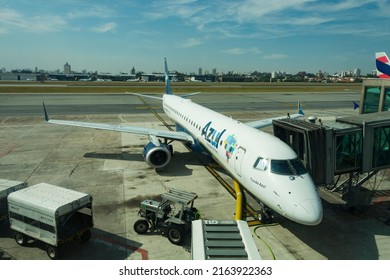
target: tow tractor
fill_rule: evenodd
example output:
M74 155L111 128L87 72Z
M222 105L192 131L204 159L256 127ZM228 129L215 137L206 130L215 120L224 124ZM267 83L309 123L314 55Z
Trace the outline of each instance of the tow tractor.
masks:
M172 189L167 193L162 194L160 202L148 199L141 202L140 205L140 209L138 213L141 218L134 223L134 230L139 234L145 234L148 230L161 232L173 244L178 245L182 244L187 234L190 234L192 221L200 218L200 215L198 211L194 206L194 200L198 197L196 193L182 191L174 189Z

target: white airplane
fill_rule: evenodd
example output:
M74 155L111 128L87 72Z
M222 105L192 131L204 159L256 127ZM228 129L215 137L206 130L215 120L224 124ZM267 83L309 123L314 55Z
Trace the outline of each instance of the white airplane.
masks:
M181 141L193 150L207 153L225 169L238 183L259 200L264 207L262 215L267 215L270 208L286 218L304 225L317 225L321 222L323 215L322 203L313 181L295 152L285 143L276 137L258 129L272 124L272 120L286 118L286 116L261 120L248 123L243 123L199 105L186 98L189 94L181 97L173 95L170 84L167 63L165 59L165 72L166 90L162 97L151 96L131 93L135 95L162 100L164 112L176 125L178 131L170 131L138 127L59 120L49 119L44 103L45 120L49 123L115 131L145 135L149 135L149 142L144 148L144 159L148 165L154 168L162 168L170 162L173 154L172 141ZM299 112L288 117L292 118L301 117L303 113L299 104Z
M88 77L90 78L84 78L78 80L80 81L92 81L92 77Z

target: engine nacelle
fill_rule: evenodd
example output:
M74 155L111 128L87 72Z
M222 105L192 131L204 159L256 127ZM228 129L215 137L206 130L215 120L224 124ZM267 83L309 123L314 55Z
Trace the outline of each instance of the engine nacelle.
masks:
M159 143L159 145L154 144L153 142L149 142L144 148L144 150L143 154L145 162L150 166L154 168L161 168L165 166L170 162L172 153L172 146L167 144Z

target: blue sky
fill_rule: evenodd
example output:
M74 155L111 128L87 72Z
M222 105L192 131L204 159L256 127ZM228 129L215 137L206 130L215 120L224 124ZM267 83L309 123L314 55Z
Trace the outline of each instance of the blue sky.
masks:
M293 74L301 71L316 72L320 70L330 73L361 68L364 75L375 69L374 52L387 51L390 55L390 0L331 0L327 1L305 0L249 0L245 1L231 0L200 1L188 0L169 1L161 0L136 1L126 0L58 0L52 1L32 0L0 0L0 67L8 70L20 68L55 70L63 70L63 66L67 61L75 71L102 71L114 73L129 72L132 67L145 72L163 71L163 58L167 57L170 69L182 72L195 72L200 67L210 71L216 67L218 72L237 71L285 71Z

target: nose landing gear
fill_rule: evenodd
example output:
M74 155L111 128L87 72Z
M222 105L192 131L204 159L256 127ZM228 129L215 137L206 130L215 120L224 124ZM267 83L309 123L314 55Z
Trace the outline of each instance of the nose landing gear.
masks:
M269 224L273 223L274 217L273 213L271 212L273 211L266 207L262 207L264 208L258 213L258 220L264 224Z

